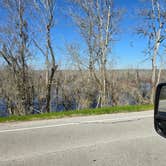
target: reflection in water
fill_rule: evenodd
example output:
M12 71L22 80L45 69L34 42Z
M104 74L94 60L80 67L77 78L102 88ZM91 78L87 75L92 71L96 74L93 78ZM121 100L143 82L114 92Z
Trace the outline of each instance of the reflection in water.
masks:
M76 104L73 100L72 104L70 101L70 105L68 104L69 105L68 108L69 109L65 109L67 108L63 105L65 104L57 104L54 102L52 102L50 106L51 108L52 113L53 111L60 112L66 110L74 110L76 109ZM0 117L4 117L9 116L9 114L7 110L7 105L5 101L6 100L0 99ZM42 112L40 111L45 112L45 108L46 104L45 102L41 103L40 104L42 108L39 107L39 102L35 100L33 104L33 111L34 109L33 114L36 114Z
M160 100L159 103L159 107L158 111L161 112L166 112L166 100Z

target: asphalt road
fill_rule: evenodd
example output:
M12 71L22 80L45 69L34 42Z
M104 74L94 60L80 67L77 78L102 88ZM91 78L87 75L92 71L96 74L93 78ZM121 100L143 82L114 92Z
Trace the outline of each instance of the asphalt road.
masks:
M12 123L0 124L0 166L78 166L166 166L166 139L162 138L156 134L153 128L153 111L145 111L147 112L133 113L125 113L110 115L106 115L86 117L81 117L69 118L54 120L49 120L30 122Z

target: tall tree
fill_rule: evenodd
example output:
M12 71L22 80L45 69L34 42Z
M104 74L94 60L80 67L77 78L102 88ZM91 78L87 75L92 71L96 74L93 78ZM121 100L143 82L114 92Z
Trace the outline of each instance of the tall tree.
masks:
M108 104L108 86L109 82L107 78L107 64L109 60L109 56L111 52L111 46L118 31L117 24L119 21L120 15L120 11L115 9L113 4L113 0L71 0L73 6L73 10L71 11L71 15L74 21L79 29L80 33L84 40L86 44L88 52L89 62L89 67L90 77L97 83L98 87L99 94L98 101L98 107L103 106Z
M166 27L166 1L164 0L149 0L144 2L145 3L147 3L146 8L142 9L139 11L139 15L142 19L143 21L142 25L139 25L137 29L137 33L142 35L148 39L148 47L147 51L148 57L151 61L152 72L151 79L151 87L150 102L153 103L154 101L154 96L156 87L160 80L162 65L163 61L163 57L161 53L162 47L165 41L166 37L165 33ZM159 66L159 70L157 70L157 61L159 57L161 59L161 63Z
M29 37L28 24L27 13L26 13L29 9L29 1L19 0L9 0L7 1L5 0L1 2L1 6L7 15L7 16L4 21L6 22L5 24L1 24L0 29L0 56L4 59L8 66L11 72L11 78L13 78L13 86L15 85L16 89L17 99L16 101L12 101L15 103L16 107L15 114L26 114L32 111L31 108L33 99L32 98L32 92L31 90L33 89L31 83L28 68L28 61L31 54L29 50L29 46L30 42Z
M35 44L37 47L41 52L44 55L46 64L47 65L46 84L46 112L50 112L51 95L51 91L54 75L56 71L58 66L56 65L55 56L55 52L53 47L52 40L51 30L54 28L55 24L55 14L56 0L36 0L35 3L34 2L36 8L39 13L38 17L39 16L41 16L42 21L41 19L42 24L40 24L40 26L44 26L45 45L44 47L41 47L38 41L34 40ZM43 29L42 27L41 29Z

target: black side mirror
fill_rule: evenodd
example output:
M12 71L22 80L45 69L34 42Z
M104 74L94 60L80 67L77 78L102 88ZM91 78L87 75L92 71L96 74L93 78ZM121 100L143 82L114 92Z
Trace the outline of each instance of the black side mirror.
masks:
M154 112L154 124L156 132L161 136L165 137L166 139L166 83L161 83L159 84L158 85L156 91L155 101Z

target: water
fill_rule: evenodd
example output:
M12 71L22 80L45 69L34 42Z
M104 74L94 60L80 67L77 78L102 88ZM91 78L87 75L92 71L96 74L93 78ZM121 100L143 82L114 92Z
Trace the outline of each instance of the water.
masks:
M8 116L6 103L5 102L4 100L0 100L0 116L3 117Z
M4 100L1 99L0 102L0 117L4 117L9 116L8 112L7 111L7 106ZM51 105L51 111L54 112L60 112L66 110L64 105L62 104L58 104L58 105L54 102L52 102ZM40 110L38 101L36 100L35 99L33 106L34 104L34 110L33 114L35 114L40 113L45 111L45 107L46 105L43 101L42 105L42 109ZM75 102L73 102L69 109L71 110L75 110L76 109L76 105Z

